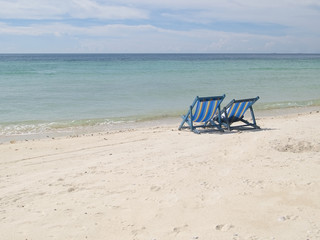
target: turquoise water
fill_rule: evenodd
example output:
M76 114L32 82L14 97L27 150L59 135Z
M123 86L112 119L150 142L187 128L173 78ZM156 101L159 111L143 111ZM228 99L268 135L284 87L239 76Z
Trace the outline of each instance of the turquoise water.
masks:
M227 94L224 105L233 98L261 97L255 106L257 110L320 105L320 55L316 54L162 54L27 54L23 55L15 54L0 54L0 134L4 135L41 132L47 130L83 126L110 125L118 122L144 120L179 115L185 111L196 95L205 96Z

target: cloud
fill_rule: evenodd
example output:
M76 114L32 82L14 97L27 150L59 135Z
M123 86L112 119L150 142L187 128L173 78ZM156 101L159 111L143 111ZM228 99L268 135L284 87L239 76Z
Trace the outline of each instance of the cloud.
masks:
M133 32L137 32L135 33L150 31L160 31L162 30L150 25L141 25L133 26L117 24L100 26L82 27L62 23L42 24L34 24L26 27L20 26L11 26L0 22L0 34L7 34L23 36L39 36L44 35L67 36L84 36L93 37L97 36L100 37L104 36L106 37L110 36L111 37L116 36L120 37L125 36L125 37L129 36Z
M176 18L185 21L202 22L217 21L264 22L282 24L289 24L319 17L320 2L316 0L307 0L303 1L297 0L293 1L283 0L263 0L259 1L253 0L235 0L231 1L211 0L200 0L196 1L192 0L163 0L159 1L141 0L119 0L115 1L83 0L18 0L14 1L10 0L0 0L0 18L5 19L36 19L40 20L51 19L61 19L70 18L85 19L89 18L94 19L151 19L154 13L161 12L165 16L176 16Z
M99 19L145 19L149 17L147 11L135 8L124 6L103 4L92 0L57 0L53 1L47 0L20 0L16 1L8 0L0 0L0 18L5 19L30 19L39 20L56 19L75 18L84 19L88 18Z

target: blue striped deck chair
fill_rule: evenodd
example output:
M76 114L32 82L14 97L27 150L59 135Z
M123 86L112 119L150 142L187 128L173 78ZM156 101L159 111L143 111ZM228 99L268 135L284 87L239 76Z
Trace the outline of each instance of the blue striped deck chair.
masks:
M255 98L237 100L233 99L227 106L223 108L221 115L221 119L222 125L226 127L229 131L236 128L243 128L252 127L255 129L260 129L260 128L256 123L256 122L252 105L260 98L258 96ZM250 109L252 122L248 122L250 121L244 119L244 115L248 109ZM238 125L235 127L231 127L232 124L240 121L245 124L243 125Z
M190 128L190 130L196 133L201 133L195 128L204 127L202 128L209 127L215 127L219 129L217 130L223 131L220 118L221 116L221 112L220 107L221 103L225 97L225 95L220 96L206 97L196 97L189 110L187 114L182 116L182 121L178 129L180 130L183 128ZM187 122L187 126L183 125Z

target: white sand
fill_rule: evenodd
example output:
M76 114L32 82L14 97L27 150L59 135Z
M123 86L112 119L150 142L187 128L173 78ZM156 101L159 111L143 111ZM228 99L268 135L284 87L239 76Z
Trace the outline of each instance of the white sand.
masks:
M262 131L227 132L223 134L216 132L198 135L187 130L177 131L179 121L176 125L142 128L120 132L95 134L91 136L71 137L13 142L0 145L0 240L88 239L99 240L124 240L139 239L143 240L198 239L226 239L230 240L251 239L311 240L320 238L320 113L314 110L311 114L298 114L283 116L258 118L257 122L262 127Z

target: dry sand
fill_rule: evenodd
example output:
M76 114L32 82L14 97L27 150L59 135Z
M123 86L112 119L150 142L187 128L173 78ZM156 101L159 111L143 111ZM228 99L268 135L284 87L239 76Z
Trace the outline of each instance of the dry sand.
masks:
M0 144L0 240L26 240L67 239L126 240L215 239L219 240L262 239L305 240L320 239L320 111L308 113L271 117L258 117L257 123L262 127L262 131L250 131L202 134L194 134L187 130L178 131L179 119L175 125L165 125L76 137L64 137L23 141Z

